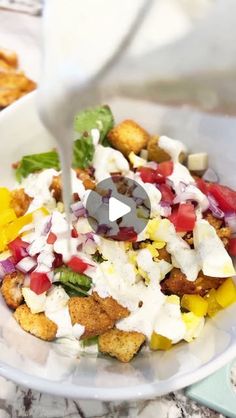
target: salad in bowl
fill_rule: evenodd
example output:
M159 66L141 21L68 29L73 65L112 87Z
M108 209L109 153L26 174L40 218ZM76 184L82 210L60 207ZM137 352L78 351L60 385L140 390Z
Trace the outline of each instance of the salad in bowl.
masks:
M205 322L236 301L236 288L233 278L235 272L232 259L236 254L236 191L221 183L217 175L208 164L208 155L203 152L189 154L183 142L167 136L150 135L137 121L127 119L116 125L110 107L102 106L80 112L75 119L75 130L78 136L73 145L73 161L71 172L73 199L71 206L71 220L67 219L63 202L59 153L54 149L37 154L26 155L13 165L18 183L13 190L4 187L0 187L0 262L1 294L18 324L25 331L45 341L54 341L73 346L74 355L89 351L111 356L122 362L129 362L142 350L169 350L181 341L189 343L198 338L204 328ZM130 179L140 185L148 197L150 206L149 211L144 199L136 198L135 203L139 201L138 216L147 220L142 231L136 231L132 224L123 226L118 222L118 230L109 234L109 225L93 223L86 204L91 193L97 193L100 198L96 213L101 214L105 205L109 205L110 194L98 193L99 185L106 179L114 180L118 177ZM70 252L68 245L68 229L70 233Z

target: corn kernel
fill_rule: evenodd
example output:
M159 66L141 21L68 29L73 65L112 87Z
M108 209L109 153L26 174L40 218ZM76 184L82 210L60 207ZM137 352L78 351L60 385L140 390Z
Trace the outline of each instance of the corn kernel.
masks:
M153 331L151 338L150 345L150 349L155 350L168 350L170 349L172 345L172 341L165 337L161 335L154 332Z
M9 208L10 206L11 196L10 191L6 188L5 187L1 187L0 190L0 212L4 211L4 210Z
M202 297L199 295L189 295L187 294L183 296L181 300L181 307L182 307L192 312L196 315L202 317L200 316L205 316L207 313L208 306L208 302Z
M224 308L230 305L235 302L236 302L236 286L232 278L228 278L228 279L224 281L224 282L216 291L216 300L219 304L220 306Z
M209 293L205 296L205 300L207 300L208 304L208 308L207 312L208 316L212 318L214 316L219 312L222 308L219 304L216 299L216 291L215 289L211 289Z

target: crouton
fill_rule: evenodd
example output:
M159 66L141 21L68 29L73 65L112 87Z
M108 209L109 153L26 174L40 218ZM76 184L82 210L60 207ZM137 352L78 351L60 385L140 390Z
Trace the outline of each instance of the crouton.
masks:
M6 62L10 66L14 68L16 68L18 64L18 61L16 53L10 50L4 48L0 48L0 59Z
M164 260L169 263L171 263L171 256L166 249L166 246L161 249L158 249L158 259L160 260Z
M161 289L163 293L168 294L175 294L179 296L186 294L198 294L203 296L211 289L216 289L223 283L225 279L221 278L217 278L206 276L201 272L199 273L198 278L194 281L189 281L186 277L181 271L181 269L173 268L168 278L164 279L161 283Z
M2 71L0 74L0 108L5 107L24 95L29 92L36 88L36 84L25 76L24 73L16 71L9 71L11 72Z
M145 148L150 137L148 133L140 126L132 120L125 120L115 127L109 132L107 136L110 142L114 147L120 151L127 157L132 150L136 155L144 148Z
M57 329L57 325L52 321L43 313L32 314L30 310L25 303L17 308L13 315L16 320L19 324L24 330L41 339L47 341L52 341L56 337Z
M127 332L116 329L113 329L99 336L98 341L98 346L101 353L108 354L113 357L115 357L122 362L126 363L132 360L134 356L139 350L142 345L145 341L145 337L142 333L134 332Z
M52 193L52 195L55 199L57 202L62 201L62 183L61 176L53 176L52 182L49 188Z
M10 308L15 310L23 301L23 297L21 288L22 288L24 282L24 278L23 274L19 273L13 273L5 276L2 282L1 291L3 297L6 303Z
M74 297L70 298L68 305L72 323L73 325L78 323L84 326L85 330L82 336L82 339L99 335L103 333L112 328L114 324L114 320L112 320L102 308L99 303L97 303L93 297L91 296L85 298L83 297Z
M92 296L93 296L95 300L99 303L102 308L112 320L116 321L121 319L127 317L130 313L128 309L119 304L116 300L111 297L102 298L96 293L98 292L93 292Z
M154 136L150 138L147 145L148 156L148 160L154 161L160 163L165 161L169 161L171 159L170 155L163 150L158 144L159 138L159 136ZM179 161L182 162L185 160L186 156L183 152L182 152L179 157Z
M28 196L25 192L23 188L19 189L17 189L12 191L11 194L11 206L15 212L17 217L23 216L26 212L27 211L32 200L32 198Z
M86 190L89 189L94 190L96 186L95 182L91 177L88 171L89 170L78 168L75 170L78 178L82 181L84 186Z
M208 212L205 217L205 219L209 222L211 226L213 226L216 231L217 234L222 241L225 247L227 247L231 236L231 229L228 227L224 226L224 222L223 219L219 219L215 217L209 212Z

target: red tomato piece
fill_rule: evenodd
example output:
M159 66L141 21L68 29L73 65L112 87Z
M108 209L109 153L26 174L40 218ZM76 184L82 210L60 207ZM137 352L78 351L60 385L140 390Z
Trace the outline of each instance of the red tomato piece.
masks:
M161 191L162 196L161 200L170 204L173 204L173 201L175 197L175 195L170 186L166 184L161 184L159 187L160 193Z
M51 285L51 282L48 277L46 273L34 272L33 271L30 275L30 289L38 295L39 295L46 291L50 289Z
M205 182L202 178L197 178L196 180L196 184L199 189L206 195L208 194L210 183Z
M67 264L73 271L78 273L82 273L91 265L89 264L78 257L76 256L72 256L70 260Z
M218 203L221 210L226 211L224 212L231 211L236 211L236 191L235 191L230 188L229 187L218 184L210 184L209 187L209 193L211 193Z
M17 238L8 244L8 246L11 251L15 262L17 263L22 259L27 256L28 256L27 249L29 245L29 244L18 237L19 238Z
M148 167L141 167L139 171L140 172L140 176L141 178L144 183L148 182L149 183L155 183L156 172L157 171L153 169Z
M232 238L229 240L229 244L228 251L231 256L236 256L236 238Z
M164 177L170 176L173 172L173 170L174 166L173 161L164 161L159 164L156 171L157 173Z
M74 227L71 231L71 237L74 238L78 238L78 233L76 229Z
M113 238L119 241L126 241L135 242L137 239L137 234L134 230L133 227L120 227L119 233L114 237Z
M190 203L184 203L179 205L178 209L175 209L172 213L168 219L173 223L177 232L185 232L192 231L195 225L196 219L195 209L193 205Z
M57 237L54 233L50 232L47 238L47 243L50 244L54 244L57 239Z

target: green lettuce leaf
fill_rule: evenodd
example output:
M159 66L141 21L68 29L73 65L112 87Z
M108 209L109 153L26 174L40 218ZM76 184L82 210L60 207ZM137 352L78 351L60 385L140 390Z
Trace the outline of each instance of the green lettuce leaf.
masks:
M78 139L74 142L73 153L73 160L72 164L73 168L87 168L91 163L93 158L94 152L94 146L92 140L92 138L88 136L89 137L83 137L79 139Z
M114 124L114 120L112 112L108 106L100 106L88 109L81 112L75 117L74 126L75 131L83 135L85 132L90 133L92 129L97 128L100 133L100 144L104 141L108 132L113 128Z
M16 177L19 182L23 179L21 178L27 177L30 173L34 173L43 169L55 168L53 169L59 170L60 168L60 164L58 155L56 151L49 151L51 152L29 155L27 155L22 158L16 170Z

